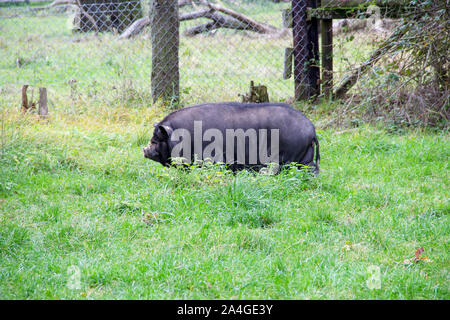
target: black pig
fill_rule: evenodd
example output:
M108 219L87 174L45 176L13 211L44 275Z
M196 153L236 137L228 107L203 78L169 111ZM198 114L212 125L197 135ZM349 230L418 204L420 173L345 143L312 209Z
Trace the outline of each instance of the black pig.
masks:
M175 158L183 158L189 163L195 160L201 160L226 163L233 171L245 168L259 168L270 163L285 165L293 162L312 167L318 174L320 157L319 152L319 145L314 126L307 117L287 104L279 103L263 103L259 104L226 102L228 103L211 103L193 106L178 110L168 115L161 121L155 125L153 136L148 147L143 148L145 157L161 163L165 166L170 166Z

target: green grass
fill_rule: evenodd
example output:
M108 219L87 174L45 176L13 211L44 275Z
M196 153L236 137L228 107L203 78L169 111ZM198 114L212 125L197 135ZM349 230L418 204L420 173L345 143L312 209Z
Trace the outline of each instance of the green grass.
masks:
M168 112L151 101L149 81L151 77L151 46L146 34L132 41L118 41L115 34L103 34L98 37L72 34L66 17L54 16L45 18L0 19L0 109L1 113L0 158L0 299L211 298L449 299L449 160L450 148L448 132L371 126L361 123L354 129L329 128L335 105L300 106L317 126L321 148L321 173L317 178L293 169L271 176L241 172L235 175L216 167L184 171L166 168L143 158L142 149L152 135L152 124ZM231 31L219 31L216 35L181 39L180 52L182 104L210 101L238 100L237 94L247 91L250 80L267 84L272 101L289 100L293 92L292 80L281 80L284 48L290 45L292 38L256 38ZM22 115L20 111L20 88L25 83L48 88L50 118L40 121L35 114ZM364 36L349 42L336 36L335 63L338 78L354 61L362 61L371 49ZM266 7L239 9L257 20L280 26L279 5L268 2ZM367 286L372 265L380 268L381 289L371 289ZM421 246L428 261L406 263ZM69 286L78 270L80 278L80 289ZM36 87L28 92L36 100Z
M32 114L24 120L17 111L5 115L0 175L0 298L75 298L273 298L448 299L449 182L448 159L450 152L448 135L415 131L393 136L380 128L365 127L339 132L330 129L319 131L322 155L322 173L316 179L294 168L274 177L242 171L235 176L218 168L197 169L187 172L166 168L143 158L141 148L150 136L149 124L152 117L159 117L157 108L128 111L126 119L117 117L118 112L97 111L97 116L54 116L47 122L37 121ZM369 267L374 265L381 268L381 289L368 289ZM403 264L420 247L424 247L430 262ZM72 265L80 269L81 289L68 289Z

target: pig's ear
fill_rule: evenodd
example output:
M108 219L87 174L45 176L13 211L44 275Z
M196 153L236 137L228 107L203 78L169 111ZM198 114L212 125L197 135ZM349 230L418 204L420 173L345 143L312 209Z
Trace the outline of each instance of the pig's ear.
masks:
M156 128L158 125L158 123L156 122L152 125Z
M168 139L171 135L173 131L174 130L170 127L165 125L159 125L158 127L161 133L164 137Z

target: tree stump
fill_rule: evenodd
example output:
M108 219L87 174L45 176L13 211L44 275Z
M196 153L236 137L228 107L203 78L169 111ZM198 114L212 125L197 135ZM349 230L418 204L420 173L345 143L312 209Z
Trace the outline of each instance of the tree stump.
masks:
M47 89L44 87L40 87L39 90L38 110L38 114L43 118L46 118L48 114L47 97ZM36 108L36 103L33 98L33 94L30 99L28 99L27 90L29 87L29 85L23 85L21 94L22 98L22 110L25 114L31 110Z
M254 86L254 81L250 81L250 90L248 94L240 95L242 98L242 102L247 103L258 103L269 102L269 98L267 88L266 86L262 85Z

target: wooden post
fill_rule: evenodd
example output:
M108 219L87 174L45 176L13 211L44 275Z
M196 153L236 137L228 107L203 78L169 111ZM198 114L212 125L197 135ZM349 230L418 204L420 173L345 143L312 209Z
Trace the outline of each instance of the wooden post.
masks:
M322 75L323 93L326 98L331 98L333 87L333 40L332 19L325 19L321 21L321 47L322 71Z
M316 18L312 18L309 20L307 20L308 46L308 78L310 90L310 97L320 94L320 67L319 50L318 21ZM307 6L314 9L317 8L317 0L307 0Z
M26 113L29 107L27 94L27 90L29 85L23 85L22 90L22 111Z
M283 79L285 79L286 80L290 78L292 74L292 62L293 48L285 48L284 65Z
M295 89L295 100L304 100L309 98L308 82L307 79L306 64L308 59L307 46L308 40L306 22L306 11L307 7L306 0L292 0L292 18L293 40L294 77Z
M38 114L43 118L44 118L48 115L47 98L47 91L45 87L40 87L39 90L39 105Z
M262 85L255 86L253 80L251 80L250 85L250 90L248 94L238 95L242 97L242 102L245 103L260 103L269 102L269 100L268 91L266 86Z
M179 59L178 55L179 45L179 31L178 4L177 0L154 0L151 11L151 19L152 55L152 65L151 86L153 102L161 98L166 101L178 100L179 96Z
M317 7L317 0L292 0L293 42L294 71L295 93L295 100L306 100L319 93L320 74L318 44L318 26L317 19L307 19L307 10L308 6Z

